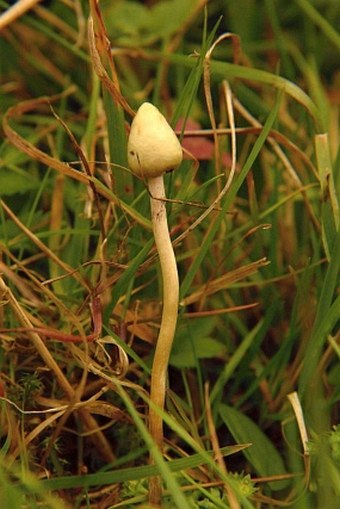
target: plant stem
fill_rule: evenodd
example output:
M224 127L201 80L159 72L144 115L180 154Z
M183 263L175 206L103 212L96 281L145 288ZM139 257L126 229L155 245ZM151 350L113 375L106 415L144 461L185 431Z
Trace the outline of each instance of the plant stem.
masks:
M160 329L153 361L151 380L150 400L155 407L150 406L149 413L149 431L158 448L162 451L163 443L163 421L158 409L163 410L165 402L166 383L168 363L176 327L178 311L179 293L179 285L178 274L175 256L169 232L166 213L164 181L162 176L148 179L148 185L151 203L151 215L156 246L158 251L162 274L163 286L163 308ZM161 482L159 477L152 477L149 483L149 501L153 504L159 504L161 499Z

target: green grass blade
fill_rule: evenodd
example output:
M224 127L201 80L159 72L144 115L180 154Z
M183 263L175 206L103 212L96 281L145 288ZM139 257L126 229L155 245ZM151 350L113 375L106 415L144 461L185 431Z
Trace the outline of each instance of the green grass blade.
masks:
M167 412L157 409L160 413L164 421L181 439L204 459L204 463L208 465L211 470L223 481L231 486L234 491L243 505L244 509L254 509L252 505L242 491L240 490L238 482L231 476L222 471L216 462L214 457L209 454L209 452L202 448L202 446L171 416ZM233 454L249 447L250 443L242 443L234 446L229 450L230 454ZM145 402L150 403L142 392L140 395ZM221 452L225 449L221 448Z
M322 16L308 0L295 0L296 3L307 16L319 27L330 42L336 46L340 51L340 35L338 31Z
M210 62L211 71L215 77L226 79L230 79L234 78L252 81L256 83L262 83L275 88L280 91L284 92L303 106L308 112L313 119L316 125L316 129L319 131L322 125L322 119L319 111L312 99L298 86L294 83L287 79L272 73L260 69L252 68L226 62L223 62L212 59ZM187 67L191 67L195 64L187 56L179 54L174 54L170 55L165 55L167 59L175 64L182 65ZM153 56L162 58L165 56L158 52L148 52Z
M95 177L92 177L92 180L96 186L98 188L103 190L108 198L119 207L135 221L146 229L152 231L152 225L151 221L139 213L133 206L133 204L129 204L125 202L108 188L108 187Z
M190 114L198 89L203 73L204 56L213 40L221 20L218 20L208 37L206 32L207 28L206 24L207 20L205 15L205 22L204 26L201 51L200 55L196 60L196 62L191 71L183 89L181 92L173 116L172 123L174 126L181 116L184 116L184 123L186 122Z
M279 94L276 102L264 125L261 133L254 144L250 153L242 169L235 179L223 202L222 209L219 215L209 230L202 244L201 248L192 264L181 285L180 292L180 299L182 299L186 294L194 278L197 271L208 251L210 247L214 237L231 205L253 164L260 152L277 117L281 100L281 94Z
M103 92L104 104L107 121L109 147L111 163L118 165L114 173L115 191L119 197L124 200L131 201L133 194L133 177L129 172L121 170L119 167L127 167L127 146L124 111L120 105L115 104L111 96L107 90L103 87Z
M271 441L267 437L251 419L238 410L228 405L222 404L219 410L220 415L223 421L237 442L242 443L247 442L251 442L252 446L244 450L243 453L259 475L266 477L286 474L286 469L281 457ZM268 483L273 490L280 490L287 487L287 481L273 482Z
M163 457L160 451L150 435L144 423L138 413L133 403L123 387L117 385L117 390L135 423L142 437L149 449L159 470L159 472L165 482L170 493L172 495L173 501L179 509L191 509L175 477Z
M337 321L340 315L340 299L339 295L332 305L333 296L339 280L340 256L340 232L336 236L331 253L331 259L324 280L318 304L317 313L311 334L304 356L303 364L299 382L299 391L301 399L304 395L308 387L309 383L316 371L318 363L320 359L321 353L325 343L327 334L331 332Z
M263 321L260 321L248 334L243 340L231 357L220 374L211 392L210 398L212 403L218 395L222 393L223 388L235 371L253 342L254 339L261 329L263 325Z
M112 471L105 471L83 475L57 477L41 481L42 487L47 490L56 490L74 488L84 488L99 485L105 485L134 480L138 480L161 474L158 464L154 465L145 465L136 467L122 468ZM199 453L166 462L167 466L172 473L178 472L195 468L206 463L206 459ZM244 446L228 446L221 448L221 455L226 456L234 454L239 451L243 450ZM211 461L213 461L213 451L206 451Z
M322 235L325 251L329 259L330 256L330 248L333 244L336 233L339 229L340 217L338 199L335 186L330 155L328 138L328 134L322 134L315 136L315 147L317 163L320 179L322 195Z
M118 301L120 297L124 295L129 285L131 280L135 275L139 267L143 262L148 254L154 242L152 237L145 245L141 250L131 261L128 268L124 272L115 285L112 292L112 298L110 303L105 310L104 315L104 323L108 323L110 317L114 308Z

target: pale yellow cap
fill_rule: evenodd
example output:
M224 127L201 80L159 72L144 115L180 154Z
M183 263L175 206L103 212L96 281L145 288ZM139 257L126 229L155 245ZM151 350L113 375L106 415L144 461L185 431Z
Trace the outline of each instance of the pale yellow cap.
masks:
M177 137L165 118L155 106L150 103L146 102L140 106L132 122L128 143L128 163L131 170L138 176L142 178L150 178L160 176L165 172L173 170L181 163L183 155L181 146Z

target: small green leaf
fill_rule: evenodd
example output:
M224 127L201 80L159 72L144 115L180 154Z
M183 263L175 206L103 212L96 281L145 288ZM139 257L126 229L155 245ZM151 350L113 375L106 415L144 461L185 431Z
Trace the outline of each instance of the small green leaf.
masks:
M10 196L18 193L22 194L28 191L30 191L38 188L40 182L27 173L22 170L16 168L16 169L11 168L11 171L3 169L0 172L0 194L4 196Z
M149 9L145 6L136 2L124 1L126 2L119 2L114 5L109 5L105 10L105 15L108 32L114 39L116 41L118 40L121 44L125 44L129 46L140 44L143 40L143 29L148 22Z
M252 446L244 450L243 453L249 462L251 463L258 475L265 477L283 475L287 473L282 459L274 445L268 438L252 420L241 412L230 406L222 404L220 407L220 415L223 421L237 442L242 443L251 442ZM275 491L286 488L290 481L281 480L283 481L273 481L268 483L271 489Z
M187 368L196 366L196 359L211 358L220 355L225 348L217 341L208 337L197 337L194 343L195 353L193 350L193 346L190 341L184 342L173 349L170 359L170 364L179 368Z
M121 44L126 46L147 45L153 43L157 40L166 38L177 32L185 22L192 14L197 7L197 2L194 0L168 0L157 3L153 7L148 7L133 1L128 1L120 2L106 8L106 22L109 34L117 41Z
M185 322L179 324L174 343L170 359L170 364L178 368L196 367L197 359L211 358L222 354L225 350L225 346L221 344L221 343L210 337L215 323L214 319L200 318L191 323Z
M188 17L197 4L192 0L167 0L155 4L150 11L148 26L147 27L150 33L150 34L154 33L163 38L171 35L177 31Z

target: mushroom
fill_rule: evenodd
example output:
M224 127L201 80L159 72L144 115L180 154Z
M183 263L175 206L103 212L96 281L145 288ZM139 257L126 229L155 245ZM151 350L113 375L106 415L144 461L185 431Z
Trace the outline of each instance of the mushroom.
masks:
M163 287L163 305L161 323L152 366L150 396L151 405L149 411L149 431L159 449L163 448L163 421L159 411L164 409L168 363L176 327L178 311L179 285L177 265L168 227L165 202L164 173L173 170L182 162L182 148L174 132L164 117L156 107L146 101L140 106L135 117L132 122L128 143L128 164L133 173L146 181L150 195L151 211L151 216L155 241L161 267ZM159 478L151 478L149 489L149 503L159 504L161 497L161 487Z

